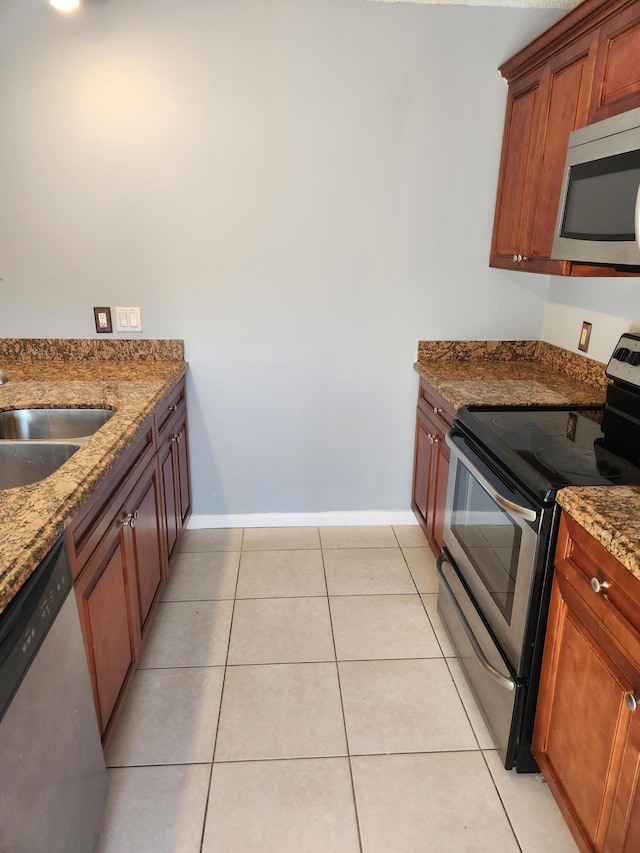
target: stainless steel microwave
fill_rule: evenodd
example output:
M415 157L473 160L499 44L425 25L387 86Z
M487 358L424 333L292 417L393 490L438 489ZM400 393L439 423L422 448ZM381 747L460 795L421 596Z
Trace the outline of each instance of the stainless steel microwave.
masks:
M570 135L552 252L552 258L614 266L640 266L640 107L574 131Z

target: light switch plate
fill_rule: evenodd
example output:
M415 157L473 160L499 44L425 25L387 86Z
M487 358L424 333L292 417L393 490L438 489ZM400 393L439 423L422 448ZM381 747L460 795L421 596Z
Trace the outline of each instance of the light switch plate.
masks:
M116 323L116 331L121 332L142 332L141 315L141 309L138 307L115 307Z

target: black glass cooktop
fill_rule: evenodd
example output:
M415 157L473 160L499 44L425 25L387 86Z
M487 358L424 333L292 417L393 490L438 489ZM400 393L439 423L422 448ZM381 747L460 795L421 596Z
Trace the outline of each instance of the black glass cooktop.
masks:
M515 479L544 500L550 499L558 489L568 485L640 485L640 427L630 426L627 421L602 407L578 408L501 408L480 407L460 409L456 421L465 432L484 448L490 459L496 461Z

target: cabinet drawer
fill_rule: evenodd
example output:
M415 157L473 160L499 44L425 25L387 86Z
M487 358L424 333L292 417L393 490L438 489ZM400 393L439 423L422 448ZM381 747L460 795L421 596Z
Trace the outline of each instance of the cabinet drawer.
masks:
M597 609L599 601L611 607L624 618L632 630L640 632L640 581L617 560L573 519L564 512L561 519L556 556L556 569L566 575L571 571L575 577L581 577L583 583L579 583L579 588L587 595L591 606ZM600 592L596 592L590 587L593 579L595 587L600 583Z
M421 378L419 386L418 408L426 415L442 434L446 433L450 428L455 416L455 410L436 389Z
M609 658L633 685L635 690L640 691L640 683L637 672L640 667L640 582L632 575L575 521L563 512L556 555L556 574L564 596L573 612L578 614L600 646L607 651Z
M178 411L186 409L186 393L185 382L183 379L176 387L159 405L154 412L158 449L163 445L166 437L171 430L171 422Z

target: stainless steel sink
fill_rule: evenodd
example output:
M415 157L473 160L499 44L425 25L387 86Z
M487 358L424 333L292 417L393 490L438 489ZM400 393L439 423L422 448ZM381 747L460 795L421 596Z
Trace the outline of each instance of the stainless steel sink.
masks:
M28 409L0 412L0 440L61 440L85 438L93 434L113 416L114 409L74 409L70 408L60 409L45 409Z
M5 489L28 485L40 481L54 472L70 458L82 445L78 443L28 441L14 441L8 440L0 443L0 489Z

